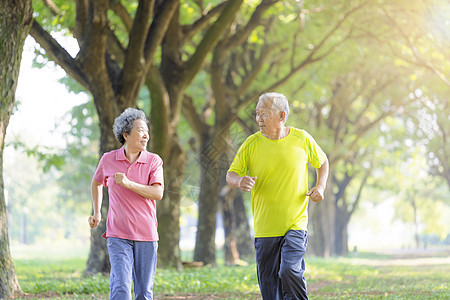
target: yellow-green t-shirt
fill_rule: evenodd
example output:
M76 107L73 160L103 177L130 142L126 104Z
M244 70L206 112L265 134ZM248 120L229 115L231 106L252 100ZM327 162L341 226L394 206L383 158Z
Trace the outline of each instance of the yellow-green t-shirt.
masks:
M279 140L270 140L258 132L248 137L240 147L228 171L236 173L241 176L246 175L257 178L251 193L254 222L255 237L268 237L283 236L290 230L307 230L308 219L307 208L309 198L305 195L308 191L308 172L307 163L318 169L326 161L326 155L312 137L305 131L291 127L288 136Z

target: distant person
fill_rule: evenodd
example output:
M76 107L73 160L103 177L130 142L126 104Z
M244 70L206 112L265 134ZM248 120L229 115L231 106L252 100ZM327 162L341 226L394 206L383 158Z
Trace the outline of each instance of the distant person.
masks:
M226 180L232 187L251 192L254 221L257 274L261 293L264 300L291 299L308 299L306 281L303 276L305 269L304 256L307 244L308 204L308 197L315 202L323 201L328 175L328 161L326 155L312 137L306 131L284 125L290 112L287 98L283 95L278 93L267 93L260 96L256 109L256 118L260 131L248 137L240 147L227 173ZM308 191L308 162L317 170L317 185Z
M94 213L89 219L89 224L91 228L97 227L101 219L102 185L108 187L109 201L109 209L107 219L107 230L103 235L107 240L107 247L111 263L110 284L110 299L116 299L120 300L131 299L131 284L133 280L135 299L153 299L153 286L156 269L158 241L156 210L156 200L161 200L163 196L163 162L158 155L146 151L146 147L149 140L149 133L146 116L142 110L127 108L114 122L113 129L115 136L124 147L104 154L99 163L93 178L91 188Z

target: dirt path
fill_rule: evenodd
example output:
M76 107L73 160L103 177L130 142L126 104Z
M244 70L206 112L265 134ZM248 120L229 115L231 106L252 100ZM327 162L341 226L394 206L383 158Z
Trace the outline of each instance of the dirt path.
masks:
M429 250L425 249L402 249L400 250L393 250L387 251L377 252L377 254L384 255L388 255L392 257L391 259L368 259L360 258L356 257L349 259L349 263L356 265L381 266L410 266L433 265L450 265L450 249L433 249Z

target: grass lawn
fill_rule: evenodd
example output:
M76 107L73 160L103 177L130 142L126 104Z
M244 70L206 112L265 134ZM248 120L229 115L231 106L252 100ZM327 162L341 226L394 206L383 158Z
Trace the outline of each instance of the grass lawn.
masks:
M448 287L450 280L450 250L439 252L427 252L396 255L391 253L382 255L367 253L359 253L356 257L334 258L307 257L307 270L306 275L310 299L450 299ZM58 298L73 299L109 299L109 277L100 275L89 277L82 276L87 258L76 258L33 259L15 258L15 265L20 285L27 295L23 299L54 299ZM168 269L158 269L154 289L155 299L261 299L257 282L255 264L247 266L231 267L222 266L216 267L205 267L201 269L186 269L180 272Z

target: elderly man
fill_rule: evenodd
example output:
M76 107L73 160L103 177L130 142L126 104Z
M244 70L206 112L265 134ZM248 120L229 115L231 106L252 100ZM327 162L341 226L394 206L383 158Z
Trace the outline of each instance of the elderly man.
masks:
M315 202L319 202L323 200L328 174L328 161L326 155L312 137L306 131L291 127L285 125L289 112L288 100L284 95L277 93L268 93L261 95L256 107L256 118L260 131L248 137L239 149L229 169L226 177L227 181L232 187L251 192L255 234L255 242L258 282L263 299L269 300L282 299L308 299L305 279L303 275L305 269L304 256L307 244L308 198ZM308 162L317 170L317 185L308 191Z

